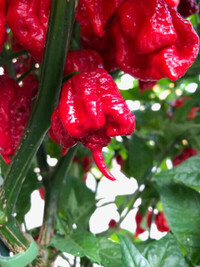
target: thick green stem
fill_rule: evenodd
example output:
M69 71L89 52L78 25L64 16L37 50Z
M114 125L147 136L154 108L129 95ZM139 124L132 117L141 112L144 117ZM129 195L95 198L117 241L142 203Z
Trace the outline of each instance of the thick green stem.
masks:
M71 163L76 151L77 147L77 146L72 148L68 151L67 155L60 160L55 170L50 178L50 183L48 184L45 199L45 203L44 220L39 239L41 245L47 245L49 242L51 237L54 233L54 225L55 217L57 213L59 205L60 197L60 193L65 183L67 178L67 174Z
M19 146L18 150L12 161L7 173L4 183L0 192L0 223L3 227L0 230L5 228L5 226L10 225L8 220L12 220L11 215L22 185L27 173L29 167L34 156L43 140L50 125L50 121L51 115L58 100L62 79L62 75L67 51L69 44L72 27L75 13L75 8L77 4L77 0L51 0L51 9L48 29L47 34L47 39L44 54L41 72L41 77L40 81L38 98L34 106L27 128ZM8 238L8 242L13 240L10 240L11 234ZM28 245L28 241L23 244Z

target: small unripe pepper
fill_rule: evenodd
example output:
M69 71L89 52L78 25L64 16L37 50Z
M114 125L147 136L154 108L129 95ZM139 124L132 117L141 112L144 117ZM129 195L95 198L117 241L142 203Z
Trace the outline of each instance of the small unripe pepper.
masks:
M193 148L187 147L189 148L185 148L179 155L175 156L173 160L172 159L173 165L174 166L176 166L180 164L189 158L198 154L198 151Z
M6 12L6 0L0 0L0 53L2 50L5 38L6 33L5 22L6 18L5 20Z
M6 163L10 163L10 156L13 156L16 150L22 135L25 129L29 117L31 105L31 98L29 97L30 93L27 93L28 88L20 88L16 82L12 79L6 75L2 75L0 78L0 96L1 94L0 102L0 154L4 159Z
M194 30L191 23L185 20L177 13L175 9L167 5L164 0L146 0L142 1L138 0L127 0L121 4L115 13L115 19L113 22L112 32L116 47L116 60L119 66L123 71L128 73L135 77L144 81L154 81L165 77L175 81L183 75L193 62L198 54L199 44L198 36Z
M7 16L6 20L8 25L11 29L15 38L38 62L42 61L43 52L45 41L48 19L50 8L51 0L8 0L8 5Z
M66 153L67 149L80 142L91 150L95 162L100 171L108 178L112 180L116 180L108 170L104 162L102 152L102 148L108 144L111 140L111 138L120 135L131 135L135 128L135 117L130 111L126 103L123 99L115 83L110 75L104 69L95 69L97 70L84 72L76 74L63 85L59 104L52 116L51 120L50 137L62 146L62 154Z

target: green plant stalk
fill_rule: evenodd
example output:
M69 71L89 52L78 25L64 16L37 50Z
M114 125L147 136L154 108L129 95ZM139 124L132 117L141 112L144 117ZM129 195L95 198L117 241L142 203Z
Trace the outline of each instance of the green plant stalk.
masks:
M4 183L0 192L0 225L10 225L8 221L12 219L11 215L12 213L23 182L26 176L29 167L34 156L43 140L50 125L50 118L56 104L57 104L62 80L62 75L71 33L77 4L77 0L51 0L51 9L47 33L46 45L43 60L41 72L41 78L39 88L39 94L35 104L27 127L15 156L14 157L6 175ZM23 240L24 244L28 246L28 241ZM10 240L8 237L8 244ZM20 237L23 239L23 235Z
M54 233L54 225L55 217L58 211L60 198L60 194L68 176L68 171L70 167L73 158L77 149L77 146L74 146L74 147L70 149L66 155L62 158L61 158L49 180L50 181L46 188L45 203L44 218L42 227L40 232L39 243L42 245L47 245L50 241L51 237Z

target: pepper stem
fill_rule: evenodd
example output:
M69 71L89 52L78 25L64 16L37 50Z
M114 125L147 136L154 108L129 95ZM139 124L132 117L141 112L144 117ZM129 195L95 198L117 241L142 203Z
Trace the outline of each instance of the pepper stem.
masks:
M104 176L110 180L114 181L116 180L115 178L110 172L107 168L106 164L105 164L102 152L102 149L96 149L91 151L92 153L93 158L97 166Z

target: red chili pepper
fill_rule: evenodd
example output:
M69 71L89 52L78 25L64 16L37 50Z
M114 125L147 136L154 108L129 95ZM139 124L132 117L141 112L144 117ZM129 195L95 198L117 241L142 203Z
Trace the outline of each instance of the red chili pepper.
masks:
M22 135L24 131L29 117L31 104L31 99L27 97L23 90L25 89L19 87L17 83L13 79L3 74L0 78L0 96L1 94L0 102L0 153L4 159L6 163L10 163L10 156L14 155Z
M175 9L167 5L164 0L146 0L142 1L138 0L127 0L121 4L115 13L115 20L113 21L112 32L116 47L116 60L121 69L135 77L142 80L154 81L166 77L174 81L183 76L186 71L194 61L198 53L199 45L198 36L194 30L191 23L185 20L177 13Z
M196 112L200 110L200 108L198 107L193 107L190 111L187 117L187 119L194 119L196 116Z
M143 233L144 231L145 233L145 229L141 228L141 226L140 225L143 219L143 217L139 212L139 210L136 214L135 220L136 222L136 231L134 237L136 238L138 235Z
M183 106L186 100L191 99L190 97L181 97L179 98L178 98L174 100L171 102L171 106L175 108L179 108Z
M44 187L42 187L38 190L39 192L39 194L42 200L46 199L45 198L45 191Z
M167 222L163 212L159 212L155 217L155 223L157 227L157 229L161 232L166 232L170 231L170 229Z
M5 19L6 13L6 0L0 0L0 53L2 50L6 34L5 20L7 19Z
M178 9L177 9L179 13L180 13L182 17L186 18L196 13L198 13L199 9L198 5L196 1L197 0L180 0L180 4L178 5Z
M15 38L38 62L42 61L43 52L45 41L48 19L50 8L51 0L8 0L7 21L8 25L11 29Z
M145 81L139 80L138 82L138 86L140 90L140 93L143 93L144 91L152 89L152 87L156 85L157 81Z
M121 3L124 0L108 0L110 1L104 0L100 0L102 1L96 0L79 0L78 8L76 16L76 20L81 24L79 25L87 27L90 29L98 36L103 36L104 34L104 27L116 9Z
M147 226L150 227L151 225L152 219L152 215L153 215L152 211L148 211L147 214L146 223L147 221Z
M109 228L114 228L116 226L117 222L113 219L111 219L109 223Z
M193 148L187 147L189 148L185 148L180 154L175 157L174 158L172 161L173 162L173 166L176 166L180 164L189 158L193 156L198 154L198 151Z
M114 41L111 34L111 26L110 28L111 23L108 23L105 27L104 32L104 36L100 37L95 34L90 28L82 26L81 29L81 43L84 48L91 49L95 49L101 56L103 60L105 69L110 72L115 70L119 68L118 64L116 63L115 56L115 48Z
M54 112L51 120L52 122L50 131L50 135L53 140L61 145L63 150L63 154L66 153L67 149L78 142L80 142L91 150L95 162L102 173L108 178L112 180L115 180L106 167L103 159L102 148L110 142L112 137L119 135L129 135L135 130L135 117L130 111L127 105L123 99L115 83L107 72L101 68L94 71L83 72L75 75L65 83L62 89L59 105Z
M79 71L86 71L93 70L99 68L103 68L103 61L100 55L95 50L87 49L82 49L84 50L72 51L68 52L64 70L64 75L66 75L72 72Z
M121 169L122 169L124 164L124 160L121 155L117 153L116 157L114 158L116 158L116 162L119 164Z

